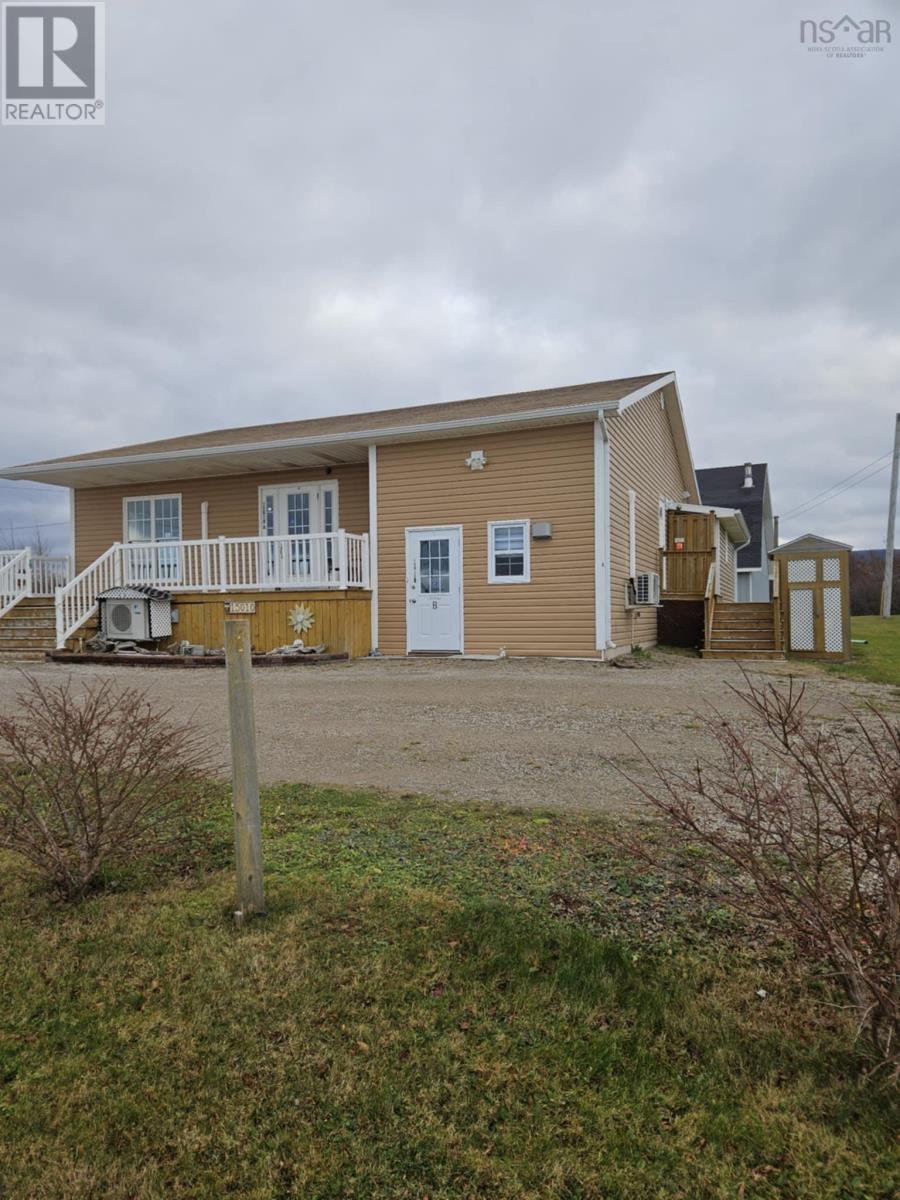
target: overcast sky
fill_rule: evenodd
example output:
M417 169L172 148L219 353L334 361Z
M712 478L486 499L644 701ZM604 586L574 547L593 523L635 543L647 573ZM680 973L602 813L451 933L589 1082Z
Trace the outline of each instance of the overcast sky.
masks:
M0 128L0 462L13 463L216 427L365 410L674 369L678 373L696 466L768 460L776 510L784 513L889 451L900 396L900 10L879 0L846 9L852 17L895 17L895 43L859 61L808 53L799 43L799 18L838 18L845 10L828 0L631 0L483 0L302 3L297 0L110 0L108 15L108 125L99 129ZM783 537L811 530L865 546L884 546L888 471L782 526ZM0 481L0 526L45 524L44 538L65 545L68 493Z

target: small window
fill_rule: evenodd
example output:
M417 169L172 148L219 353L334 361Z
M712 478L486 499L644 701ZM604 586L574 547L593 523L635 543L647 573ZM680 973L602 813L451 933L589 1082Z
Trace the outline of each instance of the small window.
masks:
M488 578L489 583L530 583L530 522L526 520L491 522L488 526L489 571Z

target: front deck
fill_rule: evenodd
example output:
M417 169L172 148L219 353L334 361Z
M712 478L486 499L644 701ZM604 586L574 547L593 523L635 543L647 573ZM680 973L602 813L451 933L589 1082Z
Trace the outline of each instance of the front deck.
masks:
M289 642L295 637L288 614L300 602L309 607L315 623L307 639L326 643L332 650L358 657L370 650L370 560L368 535L340 531L326 534L237 538L227 537L114 544L73 578L68 557L34 556L29 549L0 554L0 652L38 658L44 651L75 646L93 632L100 594L113 587L145 584L169 592L178 617L173 640L216 647L223 643L223 620L229 604L240 600L249 610L254 646L265 651Z

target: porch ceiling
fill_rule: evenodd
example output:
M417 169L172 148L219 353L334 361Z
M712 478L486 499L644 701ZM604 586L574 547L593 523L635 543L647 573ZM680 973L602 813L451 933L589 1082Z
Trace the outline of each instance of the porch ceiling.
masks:
M319 447L281 447L275 446L208 455L200 453L175 457L135 456L126 461L104 460L86 460L64 464L54 464L52 468L40 464L16 472L15 478L70 487L114 486L118 484L151 483L169 480L276 472L294 468L318 468L350 463L366 463L368 451L366 444L349 443L335 446Z

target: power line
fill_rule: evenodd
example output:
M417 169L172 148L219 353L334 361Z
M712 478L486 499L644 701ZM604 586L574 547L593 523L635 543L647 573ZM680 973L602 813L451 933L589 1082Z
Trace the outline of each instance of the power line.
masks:
M811 510L829 502L845 492L867 481L887 469L890 464L886 462L872 471L837 491L814 502L809 502L788 514L788 517L795 517L799 515L803 515Z
M48 490L59 491L59 485L42 485L29 483L26 487L25 483L20 484L14 483L2 483L0 487L7 490L13 490L21 492L26 492L30 490Z
M782 519L787 519L805 508L820 497L824 497L835 489L840 488L842 484L846 483L870 468L892 456L891 451L863 466L835 484L814 495L788 512L780 515Z
M69 520L49 523L29 523L24 525L14 526L0 526L0 532L16 532L24 530L33 530L57 527L60 526L67 526L70 524Z

